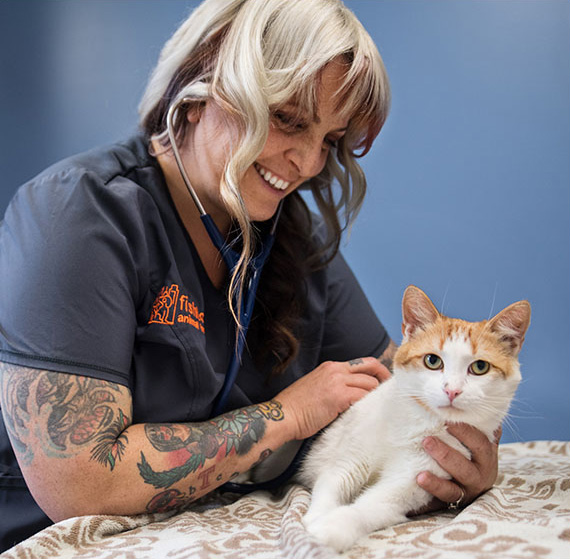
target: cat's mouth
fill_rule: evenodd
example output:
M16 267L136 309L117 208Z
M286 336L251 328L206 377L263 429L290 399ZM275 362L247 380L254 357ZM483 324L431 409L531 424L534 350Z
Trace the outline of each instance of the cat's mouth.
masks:
M438 406L437 409L442 411L444 413L448 414L457 415L463 413L464 410L456 405L452 404L454 403L449 403L449 404Z
M437 412L449 415L449 414L456 415L463 413L464 410L451 402L449 403L436 406L431 405L424 401L420 398L416 396L411 397L422 407L428 411L432 413Z

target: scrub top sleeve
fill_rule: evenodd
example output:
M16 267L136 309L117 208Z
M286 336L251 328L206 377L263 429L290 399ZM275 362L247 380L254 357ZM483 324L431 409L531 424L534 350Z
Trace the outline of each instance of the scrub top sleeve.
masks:
M29 367L86 375L127 385L136 328L136 297L141 285L137 270L141 263L141 225L137 223L135 185L122 178L112 187L87 171L72 169L45 176L22 186L8 209L0 233L0 360Z
M328 272L326 321L325 326L320 361L330 360L344 361L360 357L370 356L379 357L388 346L390 339L388 334L376 315L357 280L342 255L338 253L329 266Z

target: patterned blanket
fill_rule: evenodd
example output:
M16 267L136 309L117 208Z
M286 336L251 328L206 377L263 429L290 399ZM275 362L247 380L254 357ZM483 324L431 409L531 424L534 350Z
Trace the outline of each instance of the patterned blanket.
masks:
M124 517L99 516L81 517L60 522L0 555L1 559L86 558L108 559L115 558L143 559L151 558L304 559L331 559L338 556L330 549L319 545L304 530L301 519L309 504L309 493L299 485L289 485L277 494L258 492L243 496L213 494L195 503L191 509L175 515L147 515ZM352 559L422 558L427 559L570 559L570 442L543 441L500 445L500 476L492 489L463 510L441 512L414 518L409 522L376 532L361 540L342 556Z

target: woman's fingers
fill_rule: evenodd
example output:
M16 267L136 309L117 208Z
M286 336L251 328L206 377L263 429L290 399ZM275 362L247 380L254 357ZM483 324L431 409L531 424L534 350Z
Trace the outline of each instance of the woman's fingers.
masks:
M345 363L349 366L349 372L352 374L363 374L369 377L375 378L380 382L386 381L392 376L388 368L375 358L373 357L364 357L351 360Z
M467 504L467 495L464 489L452 481L440 478L428 471L424 471L419 474L416 479L417 483L438 501L429 504L428 510L436 510L460 501L461 505Z
M440 466L450 474L455 481L461 484L467 484L480 474L476 466L471 460L466 458L458 451L448 446L436 437L427 437L423 442L423 446L430 456L436 460Z
M470 450L471 454L470 464L475 467L468 472L464 470L453 472L449 472L453 477L465 486L469 488L474 498L493 486L498 474L498 442L492 442L480 431L472 426L465 424L448 425L448 432L456 438ZM473 473L474 479L464 477Z
M437 499L454 507L467 504L492 487L498 474L498 439L500 435L500 428L496 434L496 442L490 442L482 432L471 426L464 424L454 424L448 426L448 432L470 450L472 459L467 459L458 451L448 446L436 437L427 437L423 442L424 448L452 478L451 480L440 478L429 472L421 472L417 477L417 483Z
M388 369L375 358L359 358L347 362L349 376L345 381L347 387L364 390L364 393L360 393L351 403L353 403L365 395L365 393L374 389L382 382L388 379L391 375Z

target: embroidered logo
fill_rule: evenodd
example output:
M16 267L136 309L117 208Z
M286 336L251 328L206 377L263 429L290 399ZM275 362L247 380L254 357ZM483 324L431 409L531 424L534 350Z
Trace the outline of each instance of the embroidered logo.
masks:
M153 323L173 326L174 322L188 324L205 334L204 317L204 313L200 312L194 301L191 301L187 295L180 295L180 287L176 284L172 284L161 289L153 304L150 317L148 323Z

